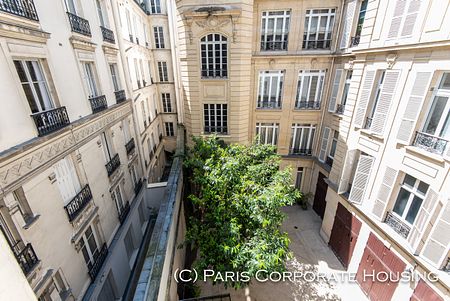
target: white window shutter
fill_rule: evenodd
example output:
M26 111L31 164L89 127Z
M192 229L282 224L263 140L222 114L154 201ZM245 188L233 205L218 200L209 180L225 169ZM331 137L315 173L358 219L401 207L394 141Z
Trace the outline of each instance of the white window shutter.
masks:
M363 124L366 111L367 107L370 97L373 86L375 74L375 70L370 70L365 72L364 79L362 83L362 87L361 90L357 104L355 116L354 121L355 126L361 128Z
M340 84L340 82L342 74L343 69L336 69L333 84L331 95L329 103L328 110L330 112L335 112L336 110L336 102Z
M330 132L330 128L326 127L325 126L323 133L322 141L321 144L321 148L319 154L319 161L324 162L325 160L328 143Z
M346 155L345 162L342 172L341 178L339 183L338 192L339 194L347 192L349 182L354 162L356 156L357 150L349 150Z
M392 191L393 186L397 177L398 171L390 167L386 167L384 175L383 180L380 187L373 207L372 212L379 220L382 220L384 216L385 210L387 204Z
M417 18L420 8L421 4L421 0L410 0L408 8L406 12L406 16L405 16L402 30L401 35L402 36L408 36L412 35Z
M397 0L396 3L389 30L387 38L390 39L395 38L399 35L400 29L401 24L404 13L405 15L406 6L408 1L406 0Z
M390 108L392 103L397 84L400 74L400 70L390 70L386 71L384 80L377 105L374 114L372 124L370 128L372 132L378 135L383 135Z
M434 206L438 200L438 195L433 189L429 189L425 198L420 208L415 220L408 237L408 241L412 248L416 250L420 242L423 233L428 223L429 217L431 216Z
M349 200L354 203L359 204L363 202L365 195L374 159L373 157L365 155L360 155L360 157L355 174L355 176L352 184L352 188L349 196Z
M56 176L57 184L63 199L64 204L66 204L71 201L71 200L80 190L80 185L72 162L69 158L65 158L57 162L54 166L54 171Z
M340 49L344 49L348 47L350 35L352 29L353 21L355 13L356 5L356 0L352 0L347 3L347 5L344 18L343 30L340 45Z
M422 256L430 261L436 268L441 268L442 264L442 260L446 257L448 251L448 247L450 243L450 201L447 200L441 215L438 219L422 251Z
M432 72L417 72L416 76L411 93L408 100L397 135L397 139L405 144L409 144L417 120L424 100L425 95L426 95L431 78Z

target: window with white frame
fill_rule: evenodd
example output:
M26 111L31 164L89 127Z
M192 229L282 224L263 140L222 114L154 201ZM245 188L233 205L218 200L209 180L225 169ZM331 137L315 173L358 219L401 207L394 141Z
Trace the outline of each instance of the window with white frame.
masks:
M48 86L41 64L38 60L32 60L14 60L14 64L20 80L23 89L32 113L36 113L52 109L54 105L50 95Z
M227 121L227 104L204 104L204 133L214 133L227 134L228 130Z
M57 181L57 185L60 191L61 195L63 199L64 205L67 205L81 189L81 186L73 162L69 156L55 163L53 167Z
M111 191L111 195L114 202L115 202L118 213L120 215L124 209L124 202L122 192L119 184Z
M119 91L120 89L120 81L118 73L118 68L116 63L112 63L110 64L109 64L112 81L113 83L114 91Z
M298 109L319 109L321 100L325 74L325 70L302 70L299 72L297 88L296 103L295 107Z
M109 132L102 132L100 136L101 136L102 148L103 150L106 163L110 162L114 155L111 141L110 134Z
M99 17L100 23L100 25L107 28L108 26L108 22L107 17L104 13L103 5L104 5L103 1L99 0L96 0L96 4L97 12Z
M256 126L256 135L258 136L259 142L259 143L277 145L278 136L279 130L279 124L277 123L257 123Z
M97 78L96 70L93 62L82 62L82 64L84 72L84 77L87 88L88 88L89 98L93 98L99 96L100 94Z
M156 64L158 64L159 80L161 82L167 82L169 81L167 65L167 62L163 61L160 61Z
M166 136L174 136L174 127L173 122L165 122L165 126Z
M155 44L155 48L160 49L165 48L165 44L163 31L163 27L161 26L156 26L154 27L153 28L154 32Z
M331 45L333 28L335 19L335 9L310 9L306 10L306 15L305 20L303 42L303 49L330 49Z
M97 235L93 229L93 225L89 225L83 234L79 242L79 247L82 253L89 270L92 269L97 259L100 254L99 241Z
M291 143L290 152L291 154L308 155L312 155L312 150L314 137L316 126L309 124L300 124L294 123L296 124L292 124Z
M381 92L383 87L386 72L384 71L386 70L380 70L377 75L377 82L375 87L374 88L374 95L369 104L368 111L366 115L366 118L364 126L365 129L370 129L375 112L377 106L380 99Z
M338 105L336 109L336 113L340 113L341 114L344 112L349 90L350 85L353 71L351 70L347 70L346 75L345 81L342 94L341 101Z
M354 38L351 43L351 46L355 46L359 44L359 42L362 30L363 24L364 24L365 16L367 10L368 0L362 0L360 7L358 18L358 22L357 25Z
M281 108L282 94L284 75L284 70L278 71L260 71L259 76L259 83L257 103L257 108Z
M126 18L127 28L129 36L129 39L132 43L133 41L133 31L132 27L130 11L127 8L125 12Z
M150 0L151 8L151 13L154 14L160 14L161 12L161 7L160 0Z
M295 187L299 190L301 190L302 182L303 177L304 169L303 167L298 167L297 170L296 174L296 178Z
M77 15L77 9L76 5L75 0L64 0L67 12L69 12L75 15Z
M290 11L286 10L284 11L266 11L262 13L261 43L261 51L266 51L287 50L290 18Z
M204 78L226 78L228 73L227 72L227 64L228 60L227 55L227 37L220 34L208 34L202 38L200 43L201 51L201 76Z
M339 136L339 132L335 130L332 137L328 155L326 161L327 164L331 166L332 166L334 159Z
M163 111L165 113L171 113L172 111L172 107L171 102L170 93L162 93L162 97Z

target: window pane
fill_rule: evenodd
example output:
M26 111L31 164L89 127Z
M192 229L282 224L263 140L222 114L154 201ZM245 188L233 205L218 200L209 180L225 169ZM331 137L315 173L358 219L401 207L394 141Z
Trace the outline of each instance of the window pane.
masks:
M426 194L428 189L429 185L423 182L420 182L418 186L418 191L420 192L424 195Z
M433 104L428 115L428 118L424 128L424 132L429 133L427 134L435 135L439 122L440 121L444 111L448 98L446 97L436 96L433 102Z
M442 89L450 89L450 73L445 73L440 84L439 88Z
M411 188L414 187L416 179L413 177L407 174L406 174L404 179L403 184Z
M412 202L407 215L406 216L405 220L411 224L413 224L419 210L423 201L423 199L416 196L415 195Z
M403 188L401 188L397 198L396 202L394 206L393 211L399 215L402 216L406 206L408 199L410 195L410 192L409 192Z

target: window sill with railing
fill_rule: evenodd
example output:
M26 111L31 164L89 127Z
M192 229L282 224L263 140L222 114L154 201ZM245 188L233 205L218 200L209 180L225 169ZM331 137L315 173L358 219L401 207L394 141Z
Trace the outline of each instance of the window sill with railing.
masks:
M118 170L121 164L119 156L119 154L116 154L105 166L105 167L107 171L108 177L110 177L114 174L116 170Z
M15 16L33 21L39 21L38 15L35 8L34 2L31 0L10 0L6 1L0 1L0 12L6 13L12 16Z
M64 208L67 214L69 221L70 222L74 221L93 198L92 195L90 188L88 184L86 184L81 190Z
M227 69L204 69L202 70L201 71L201 79L204 80L228 80L228 74Z
M103 41L108 42L114 44L115 44L115 39L114 32L111 30L103 26L100 26L101 31L103 39Z
M65 106L40 112L31 115L36 126L38 132L38 136L44 136L54 132L65 127L70 124L70 121Z
M85 36L91 37L91 31L89 21L83 18L69 12L67 12L68 17L71 28L71 31Z
M108 108L107 104L106 97L105 95L99 95L101 96L97 96L91 97L89 98L90 106L91 104L92 113L95 114L104 110Z
M320 110L320 106L321 102L309 101L298 101L300 102L296 102L294 110Z

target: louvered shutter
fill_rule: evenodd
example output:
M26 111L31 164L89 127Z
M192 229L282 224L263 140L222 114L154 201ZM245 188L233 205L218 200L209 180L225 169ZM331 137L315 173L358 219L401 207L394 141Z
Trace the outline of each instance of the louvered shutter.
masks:
M379 220L382 220L384 216L386 206L392 191L393 186L397 177L398 171L390 167L386 167L385 173L384 174L382 183L380 187L373 207L372 212Z
M426 95L428 86L431 79L431 72L417 72L416 76L408 102L404 113L402 119L397 135L397 139L402 142L409 144L411 137L413 131L421 109L425 95Z
M355 150L349 150L346 155L345 162L342 172L341 178L339 184L338 191L339 195L341 193L347 192L347 190L352 169L354 163L355 157L357 151Z
M387 119L392 102L394 96L395 90L400 74L400 70L387 70L385 76L383 83L375 110L372 123L370 128L372 132L378 135L383 135Z
M436 224L430 235L428 240L425 245L422 254L422 256L427 259L431 262L438 268L440 268L442 264L442 257L447 254L448 250L448 246L450 243L450 201L447 200L442 215L438 219Z
M343 31L340 44L340 48L343 49L347 48L348 46L350 34L352 29L353 21L355 13L356 5L356 1L354 0L348 2L345 14L344 19Z
M65 205L66 204L71 201L72 198L81 190L79 181L75 171L75 169L71 160L66 157L55 164L54 167L57 183L59 189Z
M339 90L340 82L342 74L343 69L337 69L335 73L335 75L332 90L328 108L329 113L330 112L335 112L336 108L336 103L337 95Z
M355 126L361 128L363 124L366 111L367 107L370 97L373 86L374 79L375 75L375 71L374 70L370 70L365 72L365 74L359 98L356 109L355 120Z
M415 251L420 241L422 235L427 224L428 220L432 213L432 210L438 199L438 194L431 189L429 189L425 198L420 208L410 232L408 238L408 242Z
M388 39L396 38L399 35L400 29L401 24L403 16L404 15L407 3L407 0L397 0L396 3L388 34Z
M328 143L330 132L330 128L326 127L325 126L323 133L322 141L321 143L321 147L319 155L319 160L322 162L326 161L325 160Z
M417 18L420 8L421 4L421 0L410 0L407 12L405 17L401 34L401 36L408 36L412 34Z
M349 200L354 203L358 204L362 203L364 199L369 178L374 159L373 157L365 155L361 155L359 160L352 185L352 188L349 196Z

